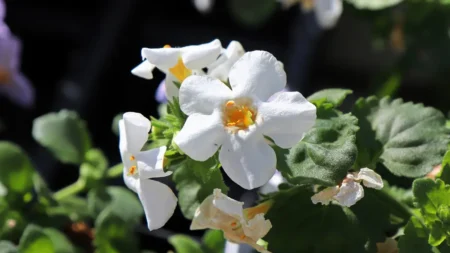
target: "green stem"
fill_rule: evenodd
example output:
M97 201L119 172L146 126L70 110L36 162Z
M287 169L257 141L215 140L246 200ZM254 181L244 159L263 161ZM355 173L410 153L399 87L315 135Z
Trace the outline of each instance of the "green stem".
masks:
M55 193L54 194L54 199L58 201L63 199L77 194L85 189L85 182L81 181L82 180L77 180L75 183L71 184L60 190Z
M107 177L110 178L115 178L121 176L123 173L123 164L121 163L110 168L107 172Z

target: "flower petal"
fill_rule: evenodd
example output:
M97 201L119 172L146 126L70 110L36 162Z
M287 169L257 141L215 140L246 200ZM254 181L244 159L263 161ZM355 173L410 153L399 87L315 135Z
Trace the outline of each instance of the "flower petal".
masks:
M180 132L175 136L174 141L179 148L191 158L198 161L204 161L214 155L222 143L225 136L225 130L218 112L215 112L211 115L194 114L189 116Z
M277 192L279 190L278 187L280 184L286 181L282 175L279 171L276 171L275 173L269 181L264 185L260 188L259 192L263 194L268 194L273 192Z
M165 86L166 79L165 79L161 81L156 91L155 96L155 100L160 103L163 104L163 103L167 103L168 99L167 101L166 88L166 84Z
M244 97L255 96L262 101L267 101L267 99L275 93L282 90L286 85L286 74L282 66L272 54L264 51L252 51L244 54L233 66L230 71L229 76L230 84L236 97Z
M179 57L181 57L181 52L180 48L143 48L141 51L142 58L147 60L150 63L161 69L166 70L176 65L178 61Z
M148 80L153 79L153 75L152 72L154 70L155 66L148 61L146 60L144 60L144 61L133 69L132 68L131 73L137 76Z
M164 177L171 175L173 173L170 171L164 172L163 168L164 156L166 149L166 145L161 147L157 148L137 153L136 156L137 165L139 172L139 177L145 179L149 178Z
M290 148L299 142L304 137L305 133L311 129L315 123L316 117L316 107L305 99L299 92L280 92L271 97L271 102L262 102L258 108L258 116L262 118L262 122L261 125L263 134L269 136L274 140L275 144L283 148Z
M173 101L174 96L175 97L179 97L179 90L177 86L175 84L176 78L170 73L166 75L165 82L165 94L168 101Z
M142 148L148 139L148 134L151 128L151 124L150 120L143 116L142 114L133 112L128 112L123 114L123 124L119 123L120 140L120 144L121 150L125 150L131 154L137 154ZM120 129L122 126L123 130Z
M211 12L211 10L215 2L215 0L193 0L194 5L198 11L205 14Z
M340 205L344 206L349 207L353 205L358 201L364 197L364 192L363 188L359 183L352 180L349 180L349 181L342 183L339 192L334 198L338 201Z
M339 191L339 186L334 186L332 187L328 187L312 196L311 199L313 204L315 204L320 203L324 205L328 205L333 199L333 198Z
M208 67L208 75L216 78L224 82L228 82L228 76L231 68L238 59L244 55L245 51L241 44L237 41L231 41L224 53L221 55L217 61Z
M265 236L269 231L272 227L272 225L270 221L265 219L263 214L257 214L253 219L249 220L247 224L244 223L243 228L245 235L251 238L256 241L257 241Z
M215 207L221 211L226 214L234 217L239 220L244 217L243 216L243 207L244 203L235 200L222 193L220 189L214 189L213 193L214 197L213 202L214 207Z
M264 139L259 133L239 131L235 134L229 135L225 139L219 154L219 160L221 163L224 170L233 181L242 187L249 190L259 187L268 182L275 172L276 158L274 150L266 143Z
M354 179L358 180L362 180L364 185L365 186L371 188L378 189L378 190L383 188L384 184L382 179L381 176L374 171L370 169L366 168L362 168L358 173L356 178Z
M0 93L4 94L14 103L25 108L29 108L33 106L35 101L35 91L32 85L28 79L20 73L14 74L10 83L6 84L0 84Z
M206 67L215 61L219 55L222 49L222 46L220 40L216 39L208 43L198 45L190 46L185 47L181 49L182 51L182 58L183 62L188 69L201 69Z
M211 114L215 108L219 108L229 99L231 98L232 94L231 90L223 83L217 79L211 77L194 75L185 79L181 86L179 95L180 97L180 106L183 112L188 115L196 113L207 114Z
M140 179L140 186L138 190L138 195L141 202L143 206L147 222L148 229L151 231L160 228L166 224L173 214L177 205L177 199L172 190L166 185L157 181L144 179Z
M213 217L213 212L212 214L213 207L214 209L213 202L214 197L211 193L207 198L206 197L197 209L194 215L190 228L190 230L197 230L211 228L211 224L212 224L211 220Z
M343 11L343 5L342 0L316 0L314 3L314 10L316 18L317 21L320 27L324 29L329 29L334 27L338 21Z
M138 175L128 175L128 167L124 167L123 172L123 179L126 186L131 190L137 193L138 192L139 184L139 179Z

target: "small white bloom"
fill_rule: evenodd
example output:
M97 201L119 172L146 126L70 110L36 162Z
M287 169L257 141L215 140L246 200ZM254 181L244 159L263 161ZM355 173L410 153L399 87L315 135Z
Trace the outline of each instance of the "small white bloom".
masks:
M334 27L337 23L343 11L343 5L342 0L315 0L314 5L314 11L316 18L317 21L321 28L326 29L330 29Z
M264 51L252 51L244 54L231 68L229 75L231 90L222 82L208 76L190 76L183 83L180 90L180 103L182 111L189 116L181 131L175 136L174 141L183 152L193 159L199 161L205 161L216 153L220 147L219 160L224 170L233 181L245 189L251 189L259 187L268 182L275 172L276 159L275 152L265 140L265 135L274 140L275 144L283 148L290 148L300 141L308 130L314 125L316 117L316 107L305 99L299 92L279 92L286 86L286 75L280 64L273 55Z
M199 12L206 14L210 12L211 12L212 9L214 5L215 1L216 0L192 0L195 7Z
M141 114L132 112L128 112L123 115L123 119L119 121L120 141L119 147L124 168L123 176L125 184L132 190L137 193L143 206L149 230L157 229L163 226L173 214L177 203L177 198L169 187L162 183L148 179L152 178L169 176L172 172L164 172L163 168L164 154L166 150L166 146L146 151L141 151L148 138L148 133L151 128L151 122Z
M142 78L151 79L153 78L152 72L155 67L159 69L166 74L166 89L167 97L170 101L174 96L178 97L178 88L174 82L182 83L184 79L193 74L204 74L202 69L207 67L211 64L216 61L222 49L221 42L217 39L211 42L203 44L183 47L179 48L172 48L171 46L167 45L162 48L143 48L141 52L142 57L145 61L132 70L132 73Z
M285 178L282 175L279 171L276 171L275 173L269 181L259 189L260 193L265 194L273 193L278 191L278 186L282 183L286 182Z
M336 200L340 205L349 207L353 205L358 201L364 197L364 190L360 183L362 182L366 187L373 188L379 190L383 188L383 182L381 176L372 170L367 168L363 168L357 173L349 173L343 181L340 186L328 187L312 196L311 199L314 204L321 203L327 206L332 200Z
M216 62L215 62L208 67L207 75L218 79L224 82L228 82L228 76L231 68L238 59L244 55L245 51L242 45L237 41L231 41L229 45L219 57Z
M243 202L239 202L230 198L222 193L220 189L215 189L212 195L208 196L197 209L190 228L192 230L205 229L209 228L211 229L222 230L226 239L233 243L244 243L249 245L256 249L258 252L270 253L261 246L257 244L257 241L266 235L272 226L269 220L264 219L264 214L270 206L270 203L263 203L253 208L243 209Z

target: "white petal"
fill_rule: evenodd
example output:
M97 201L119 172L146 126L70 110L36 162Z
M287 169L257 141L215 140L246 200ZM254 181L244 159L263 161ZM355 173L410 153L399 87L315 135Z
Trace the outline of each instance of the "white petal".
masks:
M129 171L127 167L124 167L123 172L123 176L124 182L127 187L133 191L137 193L138 192L139 184L139 179L138 175L128 175L128 171Z
M230 84L236 97L243 97L256 96L262 101L267 101L267 99L275 93L282 90L286 85L286 73L275 57L270 53L263 51L252 51L244 54L233 66L230 71L229 76Z
M378 190L383 188L384 184L382 179L381 176L374 171L370 169L366 168L362 168L358 173L356 179L357 180L362 180L364 185L365 186L371 188L378 189Z
M342 13L343 9L343 5L342 0L316 0L314 4L314 9L316 17L316 19L321 28L325 29L329 29L334 27L338 21Z
M172 174L172 171L164 172L163 168L164 156L167 148L164 146L157 148L137 153L136 156L137 165L139 172L139 177L145 179L149 178L162 177L168 176Z
M173 101L173 97L178 97L179 95L179 90L177 86L173 83L176 81L176 78L170 73L166 75L165 83L165 87L166 97L169 101Z
M196 113L207 114L211 114L216 108L220 108L232 95L231 91L225 84L218 80L207 76L190 76L184 80L181 86L179 95L180 97L180 107L185 114L190 115Z
M257 241L265 236L269 231L272 227L272 225L270 221L265 219L263 214L258 214L246 224L244 222L243 228L245 235L251 238L256 241Z
M215 207L226 214L234 217L238 219L239 220L244 217L243 216L243 207L244 203L235 200L222 193L220 189L214 189L213 195L214 195L213 203L214 207Z
M210 12L214 4L215 0L193 0L195 6L197 10L201 12L201 13L205 13L205 14Z
M119 123L120 140L120 144L121 150L125 148L128 153L134 154L138 153L142 148L148 139L148 134L151 128L151 124L150 120L143 116L142 114L133 112L128 112L123 114L123 123Z
M241 44L236 41L232 41L224 52L215 63L208 67L208 75L217 78L222 81L228 81L228 76L231 68L238 59L243 56L245 52Z
M315 204L320 203L324 205L328 205L332 200L335 195L339 192L339 186L334 186L332 187L328 187L312 196L311 199L313 204Z
M181 56L181 52L180 48L143 48L141 52L142 57L148 61L150 63L161 69L167 69L171 68L176 65L180 56Z
M193 114L189 116L180 132L175 136L174 141L177 146L186 154L191 158L197 161L204 161L213 156L221 145L226 134L222 122L219 112L215 112L211 115Z
M162 183L152 180L142 179L140 181L140 187L138 190L139 199L140 199L143 206L147 222L148 229L151 231L160 228L166 224L173 214L177 205L177 199L171 189L166 185Z
M219 153L219 160L221 163L224 170L233 181L242 187L249 190L259 187L267 183L274 174L275 173L276 159L275 153L271 147L267 144L262 136L254 132L250 134L248 132L240 131L235 134L228 135Z
M262 103L258 108L258 113L262 120L261 126L263 134L272 138L277 145L283 148L290 148L296 144L302 139L306 132L310 130L315 123L316 117L316 107L305 99L299 92L281 92L271 97L271 101Z
M197 230L209 228L211 227L211 220L213 217L213 213L211 212L214 207L213 204L214 195L212 194L203 200L203 201L197 209L194 215L190 228L190 230Z
M269 181L259 189L260 193L264 194L268 194L273 192L277 192L279 190L278 187L280 184L286 181L283 177L281 173L278 171L275 172L275 173Z
M334 198L338 201L340 205L344 206L349 207L353 205L358 201L364 197L364 192L363 188L359 183L352 180L345 182L341 185L339 192Z
M188 69L201 69L207 66L215 61L218 57L221 51L222 47L220 40L216 39L208 43L193 46L189 46L182 48L182 58L183 62Z
M152 64L146 60L144 60L144 61L133 69L132 69L131 73L139 77L149 80L153 78L153 76L152 72L155 67L156 66Z

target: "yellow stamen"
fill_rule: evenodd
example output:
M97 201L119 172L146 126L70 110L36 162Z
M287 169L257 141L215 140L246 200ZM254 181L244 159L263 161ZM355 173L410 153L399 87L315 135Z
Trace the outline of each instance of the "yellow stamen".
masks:
M192 71L185 66L181 58L179 58L177 64L173 67L169 69L169 72L173 74L178 80L180 83L184 81L186 78L192 74Z
M236 222L232 222L231 225L233 227L234 227L238 224Z
M130 161L134 161L135 160L135 156L131 155L130 157Z
M128 175L128 176L133 175L137 174L136 173L136 166L132 166L129 168Z
M254 124L256 119L256 113L254 109L250 106L246 104L239 105L234 101L231 100L226 102L224 110L224 125L227 127L231 127L236 128L240 130L246 130L249 126Z
M1 66L0 67L0 85L4 85L10 82L11 78L11 73L5 68Z
M171 46L167 44L166 45L165 44L163 48L171 48Z
M252 219L258 214L266 214L269 210L273 203L273 201L272 200L268 200L254 207L244 209L244 218L245 216L247 220L251 220Z

